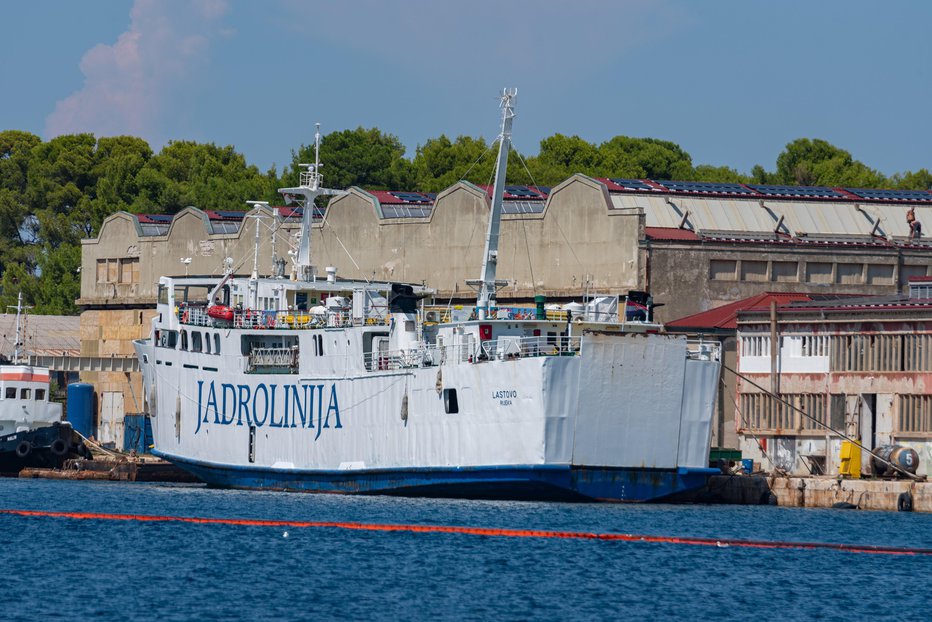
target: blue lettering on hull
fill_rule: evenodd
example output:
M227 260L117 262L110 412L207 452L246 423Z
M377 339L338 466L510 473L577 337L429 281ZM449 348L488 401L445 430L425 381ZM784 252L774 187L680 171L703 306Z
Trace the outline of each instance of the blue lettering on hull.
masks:
M219 426L242 425L261 427L316 429L314 440L319 438L323 429L342 429L342 424L336 385L312 384L300 384L282 385L261 383L253 387L246 384L221 384L219 393L213 381L207 384L201 379L197 384L197 423L195 434L199 433L203 427L213 425ZM276 404L283 404L282 412L277 410ZM329 393L325 408L324 393Z

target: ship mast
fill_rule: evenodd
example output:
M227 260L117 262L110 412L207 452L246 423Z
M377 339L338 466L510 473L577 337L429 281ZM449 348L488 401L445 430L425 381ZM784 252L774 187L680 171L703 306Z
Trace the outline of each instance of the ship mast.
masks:
M23 333L25 328L21 318L23 308L22 303L22 292L19 291L16 309L17 312L15 322L15 340L12 364L20 364L24 362L23 359L24 338Z
M317 122L315 134L315 164L299 164L305 171L300 173L299 186L295 187L278 189L279 193L283 194L288 203L294 202L297 196L304 197L298 200L303 206L303 214L301 230L301 238L297 255L294 259L296 276L298 280L309 281L313 278L313 267L311 263L311 233L313 222L314 202L317 197L323 195L344 195L346 191L322 188L322 176L319 171L321 167L319 153L321 139L320 132L320 124Z
M490 308L495 305L495 296L498 285L496 277L500 224L508 155L510 150L513 118L517 92L517 88L507 88L502 91L501 101L502 115L502 129L499 138L499 146L489 223L485 243L477 304L478 319L485 320Z

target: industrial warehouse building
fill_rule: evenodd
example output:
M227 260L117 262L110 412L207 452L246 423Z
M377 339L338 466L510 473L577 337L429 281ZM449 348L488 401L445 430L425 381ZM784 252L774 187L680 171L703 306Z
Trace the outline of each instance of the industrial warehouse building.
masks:
M506 191L497 274L510 282L498 295L501 303L527 302L540 294L555 302L579 301L587 296L648 290L657 304L656 319L667 321L714 308L764 292L804 291L833 294L892 295L902 291L910 277L929 275L932 244L911 237L904 215L912 207L919 221L932 224L932 192L890 191L591 178L577 174L554 188L511 186ZM132 340L146 335L154 309L159 275L221 275L229 257L237 274L273 274L276 258L285 258L296 246L301 210L259 206L250 211L206 212L190 207L171 217L115 213L104 222L97 238L82 241L81 354L90 357L132 357ZM478 278L490 205L489 190L462 181L435 196L416 192L365 191L355 188L331 200L326 210L316 210L311 253L317 266L337 266L341 277L424 283L436 290L438 300L469 304L474 294L464 281ZM95 384L108 421L124 412L142 412L139 373L98 372L82 374L82 379ZM726 364L735 360L734 348L726 354ZM726 445L730 439L717 437L713 442Z
M842 439L829 430L839 430L871 450L900 443L915 450L919 456L918 475L931 473L932 455L932 277L912 278L908 294L866 297L828 297L784 303L771 310L758 306L738 312L737 327L739 377L734 422L740 435L742 454L759 461L768 471L777 470L791 474L839 473ZM859 472L870 473L869 454L862 452Z

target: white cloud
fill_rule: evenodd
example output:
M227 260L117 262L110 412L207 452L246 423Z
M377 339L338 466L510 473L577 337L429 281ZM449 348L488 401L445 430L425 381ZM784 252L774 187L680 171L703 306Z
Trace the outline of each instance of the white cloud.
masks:
M100 44L87 51L81 59L80 68L84 76L83 88L56 103L55 109L46 119L45 133L48 138L67 133L92 132L98 135L132 134L152 140L165 110L165 106L181 84L206 69L211 39L224 33L219 22L229 9L226 0L136 0L130 12L130 26L112 45Z

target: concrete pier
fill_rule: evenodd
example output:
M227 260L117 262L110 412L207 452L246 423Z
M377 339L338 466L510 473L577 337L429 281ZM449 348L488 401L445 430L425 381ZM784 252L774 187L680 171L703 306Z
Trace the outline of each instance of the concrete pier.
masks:
M903 509L905 498L901 500L901 495L908 494L912 512L932 512L932 483L907 480L849 479L827 476L788 477L756 475L712 476L706 490L699 494L695 500L749 505L766 504L793 507L830 508L838 503L848 503L860 509L894 511Z

